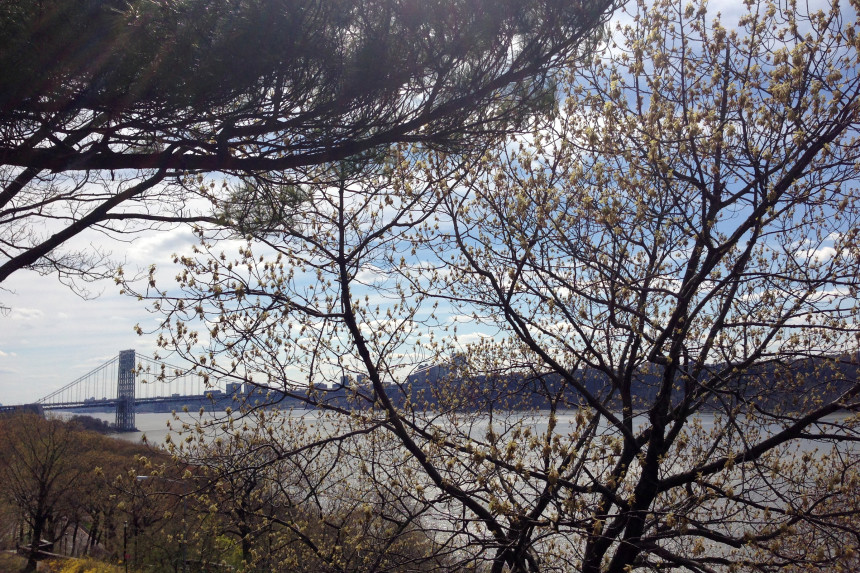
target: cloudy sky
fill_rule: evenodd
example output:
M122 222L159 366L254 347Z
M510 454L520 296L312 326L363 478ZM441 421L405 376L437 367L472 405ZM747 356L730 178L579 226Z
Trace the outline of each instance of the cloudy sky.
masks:
M43 276L30 272L17 272L2 285L8 291L0 291L0 303L12 309L0 317L0 404L30 403L85 374L117 355L120 350L134 348L140 353L151 356L155 349L155 335L138 336L134 330L136 324L152 329L156 323L156 317L147 312L147 304L119 294L119 288L110 280L90 286L98 296L89 300L82 299L52 276ZM182 251L194 241L189 231L182 229L140 237L133 244L118 243L106 246L116 260L125 260L127 269L145 268L152 262L166 263L171 253ZM104 245L105 237L94 235L82 238L77 244L86 246L88 242L97 240Z

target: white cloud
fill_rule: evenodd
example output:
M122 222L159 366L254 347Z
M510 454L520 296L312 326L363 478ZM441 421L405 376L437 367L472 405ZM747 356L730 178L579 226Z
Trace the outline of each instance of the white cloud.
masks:
M9 319L16 321L28 321L39 320L44 316L44 312L41 310L36 308L16 307L12 309Z
M356 275L355 280L358 282L365 284L372 284L378 281L385 280L389 276L380 267L368 265L360 270Z
M808 260L808 261L821 263L826 262L833 258L837 252L833 247L823 247L815 249L808 249L798 250L795 255L799 258Z
M456 341L461 346L485 341L494 337L489 334L481 332L470 332L472 333L457 334ZM453 337L445 337L442 341L453 342Z
M126 252L127 261L145 266L153 263L170 262L172 254L190 251L190 247L199 243L198 239L188 228L182 227L171 231L138 238L132 242Z

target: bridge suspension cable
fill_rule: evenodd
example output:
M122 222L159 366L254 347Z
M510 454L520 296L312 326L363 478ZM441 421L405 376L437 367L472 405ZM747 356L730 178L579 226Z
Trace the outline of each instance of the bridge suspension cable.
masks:
M151 400L176 396L200 396L212 391L220 390L216 384L206 384L202 376L188 369L168 364L149 356L137 354L134 369L135 378L133 395L135 400ZM56 407L67 405L85 406L89 403L102 403L118 400L119 357L115 356L106 362L38 400L37 403L43 406Z
M90 399L101 399L108 400L117 398L117 375L118 355L110 360L53 392L38 400L36 404L50 405L79 402L83 403Z
M185 396L194 395L202 395L209 391L220 389L215 385L207 385L201 375L188 369L168 364L149 356L138 355L137 375L138 381L137 390L139 398L150 398L165 397L176 394ZM165 387L170 392L166 394L161 393Z

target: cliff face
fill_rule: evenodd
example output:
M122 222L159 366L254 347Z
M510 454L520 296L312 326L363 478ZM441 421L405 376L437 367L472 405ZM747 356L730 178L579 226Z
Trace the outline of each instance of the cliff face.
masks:
M606 374L595 370L580 370L575 382L565 382L556 374L540 375L511 372L495 375L460 376L457 367L435 364L410 375L403 383L386 385L386 391L395 403L401 406L408 404L416 408L436 408L469 411L548 409L554 403L557 408L574 409L585 405L576 384L614 409L622 409L621 392ZM697 380L677 376L675 381L671 399L675 406L686 400L698 409L708 410L745 403L769 410L777 408L794 411L803 411L816 403L831 400L849 391L858 384L858 364L846 356L829 359L808 359L757 365L740 372L727 365L713 365L701 373ZM373 389L364 382L352 386L316 387L311 394L311 401L342 406L370 407L376 399ZM656 398L663 379L663 368L653 367L635 371L627 378L635 411L645 410ZM301 407L302 401L280 392L270 392L267 399L259 392L257 403L279 403Z

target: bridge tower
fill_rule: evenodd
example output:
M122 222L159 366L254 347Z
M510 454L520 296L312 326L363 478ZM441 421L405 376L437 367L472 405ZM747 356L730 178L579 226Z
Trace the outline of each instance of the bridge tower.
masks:
M115 424L118 431L132 431L136 430L135 421L135 379L136 361L135 350L120 350L118 361L117 399Z

